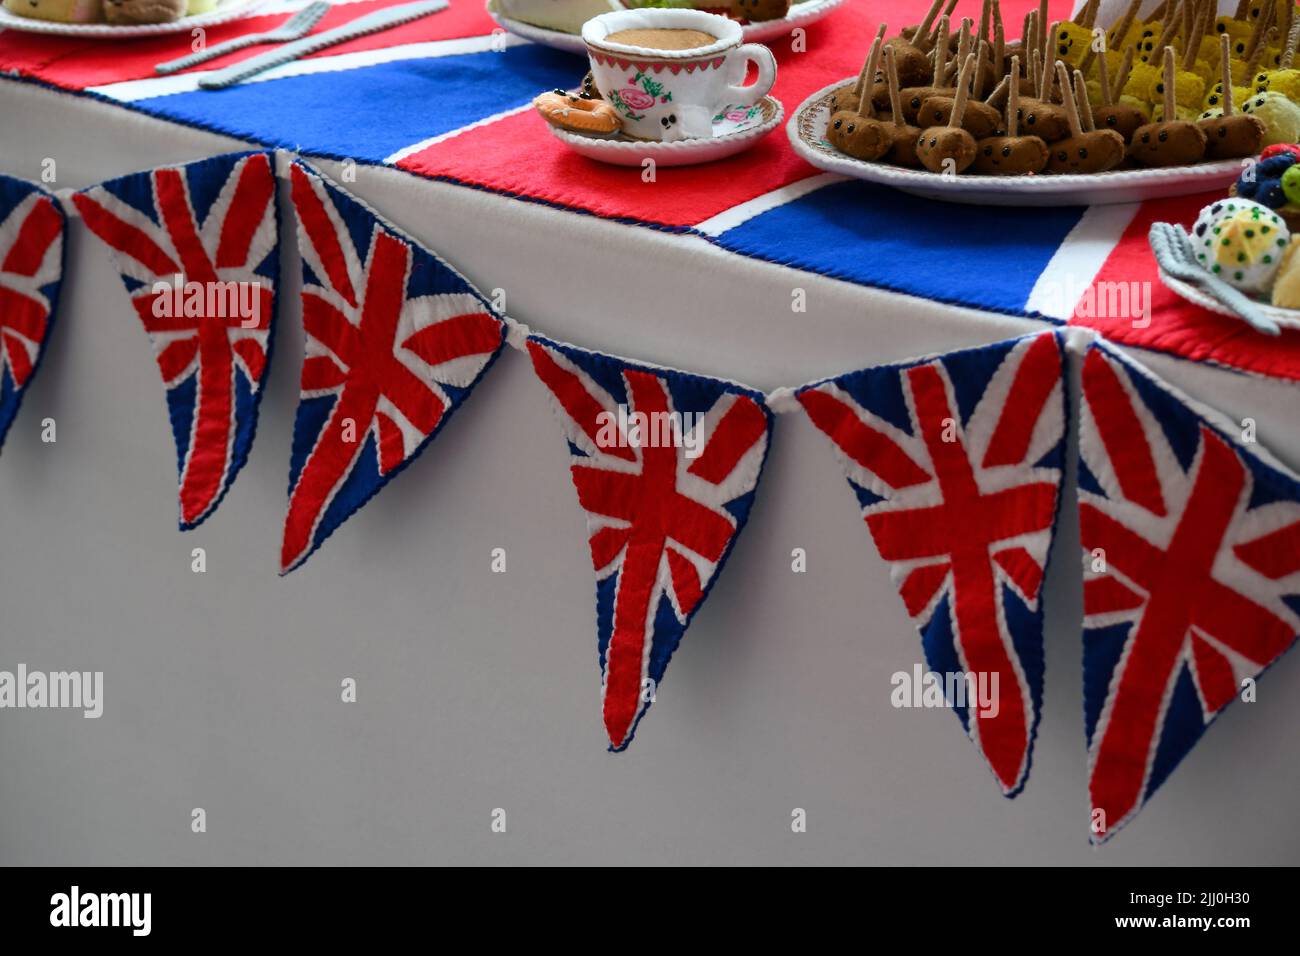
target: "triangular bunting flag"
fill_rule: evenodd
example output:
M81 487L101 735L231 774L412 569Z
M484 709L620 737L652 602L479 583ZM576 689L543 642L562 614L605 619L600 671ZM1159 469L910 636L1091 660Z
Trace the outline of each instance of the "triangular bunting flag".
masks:
M258 409L268 365L279 273L276 186L272 153L227 154L187 165L132 174L77 193L71 198L86 226L106 244L151 342L166 389L169 413L178 455L181 530L194 528L213 512L247 460L256 429Z
M795 396L815 425L832 439L873 539L919 631L930 670L943 677L948 702L986 758L1005 795L1014 797L1026 783L1041 704L1043 680L1042 585L1054 532L1064 458L1065 402L1061 340L1054 332L1046 333L906 364L862 370L800 389Z
M39 188L21 180L0 174L0 448L27 389L38 368L56 311L62 276L65 218L56 200Z
M596 608L603 714L611 751L627 748L694 613L700 608L747 520L768 449L772 418L761 394L720 380L637 364L533 337L527 345L536 373L549 390L571 451L571 471L580 504L586 513L590 548L597 581Z
M1107 345L1092 344L1083 360L1079 476L1081 542L1084 553L1084 692L1093 842L1102 843L1132 819L1226 706L1293 643L1300 628L1300 481L1258 446L1242 441L1240 427L1196 404Z
M281 554L281 572L286 573L304 562L338 526L363 505L423 450L472 390L503 346L506 326L491 304L449 265L308 166L296 161L291 167L292 197L303 270L303 316L306 344L290 474L289 503Z

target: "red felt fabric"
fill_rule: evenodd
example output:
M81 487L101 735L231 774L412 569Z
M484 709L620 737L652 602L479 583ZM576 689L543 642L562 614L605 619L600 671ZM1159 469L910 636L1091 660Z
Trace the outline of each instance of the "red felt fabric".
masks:
M190 53L192 40L189 31L124 41L107 41L0 30L0 68L73 90L153 76L155 64ZM488 35L496 26L479 0L452 0L450 8L430 17L331 47L308 57L329 56L415 43ZM277 13L256 16L206 29L209 46L246 34L274 29L290 15ZM409 0L366 0L333 7L311 32L318 33L349 22L375 10L405 3ZM257 45L210 61L194 69L203 70L217 69L267 51L268 45Z
M641 183L641 169L612 167L575 155L549 133L543 121L529 111L466 132L405 158L396 165L418 173L532 198L613 218L626 218L674 228L693 226L736 205L819 172L795 155L782 128L774 131L753 148L733 158L701 166L658 169L655 183ZM929 6L928 0L850 0L826 18L806 28L806 51L794 52L789 38L769 42L779 64L778 79L773 91L790 115L807 96L837 80L858 73L877 25L887 20L892 30L919 21ZM1018 36L1023 15L1036 4L1023 0L1011 0L1003 5L1007 29ZM982 3L977 0L961 0L954 15L978 20ZM1052 16L1069 17L1069 0L1051 0ZM576 87L585 69L578 60L572 82Z
M1150 325L1145 328L1135 327L1131 318L1096 317L1076 315L1070 323L1092 327L1114 342L1169 352L1195 361L1212 362L1244 371L1293 380L1300 380L1300 330L1284 330L1279 338L1267 336L1253 330L1243 322L1205 310L1175 295L1160 282L1157 266L1147 240L1151 224L1157 221L1178 223L1190 228L1201 208L1218 198L1219 194L1203 194L1144 203L1100 271L1094 282L1150 282Z

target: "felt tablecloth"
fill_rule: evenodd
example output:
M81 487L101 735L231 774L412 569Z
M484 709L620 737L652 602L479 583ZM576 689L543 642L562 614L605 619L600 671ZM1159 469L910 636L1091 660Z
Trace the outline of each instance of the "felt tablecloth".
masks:
M392 166L420 177L443 180L623 223L704 237L724 250L846 281L987 311L1089 325L1123 344L1282 379L1300 379L1300 331L1271 339L1179 299L1160 285L1145 239L1150 222L1159 219L1189 223L1212 194L1121 206L1033 208L974 207L923 200L884 188L821 173L795 155L782 128L735 158L701 166L659 170L655 184L642 183L639 169L612 168L574 155L550 134L528 103L540 90L576 85L587 67L581 56L528 44L502 33L477 0L451 0L450 9L426 19L334 47L219 93L197 89L196 74L261 53L257 46L173 77L155 77L153 64L189 51L188 32L116 43L0 31L0 64L5 80L42 84L175 122L309 155ZM920 19L923 1L849 0L802 36L772 41L781 72L773 92L791 114L809 94L858 70L870 36L882 18L895 27ZM1150 297L1151 322L1102 315L1084 291L1098 283L1135 283ZM262 7L255 16L208 30L207 43L271 27L305 1L289 0ZM338 3L317 29L329 28L400 0ZM1015 32L1029 3L1013 0L1003 5L1008 28ZM977 3L962 0L956 15L979 16ZM1069 17L1069 3L1054 0L1052 17Z

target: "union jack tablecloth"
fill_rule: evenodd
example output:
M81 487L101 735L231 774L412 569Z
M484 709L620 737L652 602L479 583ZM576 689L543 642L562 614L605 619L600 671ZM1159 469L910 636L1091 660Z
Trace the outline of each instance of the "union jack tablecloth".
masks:
M105 99L127 109L311 156L349 158L639 226L699 235L732 252L860 284L1002 313L1094 326L1114 341L1269 376L1300 379L1300 331L1267 340L1242 324L1185 303L1161 287L1145 236L1152 220L1191 222L1210 195L1111 207L1031 209L970 207L935 203L879 187L823 174L795 156L783 131L775 131L749 152L715 164L659 171L655 188L645 188L639 170L604 166L574 155L553 138L528 104L539 90L576 85L587 68L584 58L503 36L478 0L451 0L450 9L426 19L334 47L222 92L198 90L196 70L163 79L152 72L155 63L189 52L189 33L110 43L7 31L0 33L0 76ZM895 27L919 20L925 0L851 0L806 31L806 51L787 38L772 43L781 71L773 92L791 113L811 93L858 70L870 35L882 18ZM252 17L208 30L208 44L272 27L307 0L277 0ZM1118 283L1150 297L1150 325L1106 315L1106 297L1084 293ZM336 4L317 29L326 29L405 0L362 0ZM1017 30L1029 0L1003 3L1008 28ZM255 46L204 65L215 70L265 50ZM1051 17L1069 18L1069 0L1052 0ZM979 17L979 3L962 0L955 15Z

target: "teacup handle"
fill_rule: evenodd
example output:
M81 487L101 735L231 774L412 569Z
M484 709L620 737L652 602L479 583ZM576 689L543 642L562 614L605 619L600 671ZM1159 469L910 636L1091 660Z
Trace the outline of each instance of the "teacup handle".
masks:
M759 102L774 85L777 70L775 58L770 49L760 44L743 44L731 52L731 56L744 63L753 62L757 69L757 79L752 85L729 85L727 89L728 100L732 105L743 106L750 106ZM744 78L746 71L740 74Z

